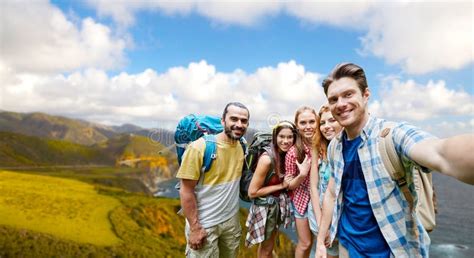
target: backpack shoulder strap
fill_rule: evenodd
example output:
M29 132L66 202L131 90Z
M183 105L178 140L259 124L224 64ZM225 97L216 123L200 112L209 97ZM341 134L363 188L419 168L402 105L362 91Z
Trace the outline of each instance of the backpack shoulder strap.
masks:
M206 134L202 136L204 138L205 142L205 149L203 157L203 164L201 168L200 174L197 185L201 185L204 178L202 174L209 171L211 167L213 161L216 157L217 148L216 139L215 135L208 135ZM181 187L180 181L175 185L175 189L179 190ZM180 214L181 210L177 213Z
M205 141L206 146L203 159L203 163L202 172L208 172L210 169L213 162L216 158L217 156L217 142L216 135L212 134L204 134L203 137ZM242 137L239 141L242 147L244 155L244 158L247 154L247 144L246 139Z
M240 143L243 150L244 155L244 159L246 157L248 153L247 142L245 138L243 137L242 136L239 140Z
M208 172L210 169L213 161L216 159L217 155L217 149L216 136L211 134L207 135L204 135L203 137L205 141L205 149L204 153L203 160L202 172Z
M276 172L275 171L275 157L273 151L271 147L267 146L268 147L264 147L264 150L268 155L271 161L271 168L269 172L266 176L264 181L264 185L267 185L271 178Z
M394 142L393 141L392 131L396 124L393 122L385 122L382 130L380 133L380 139L378 147L384 166L393 180L395 181L405 197L409 204L410 209L413 210L414 206L414 198L409 190L406 176L406 172L398 155L396 151Z

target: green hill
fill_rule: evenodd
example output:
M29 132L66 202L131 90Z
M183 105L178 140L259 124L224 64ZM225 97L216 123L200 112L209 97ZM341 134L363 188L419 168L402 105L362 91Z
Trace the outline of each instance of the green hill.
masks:
M112 226L108 219L108 213L121 203L115 198L97 194L93 185L73 180L43 176L2 171L0 175L0 188L2 192L0 199L0 221L6 225L56 235L60 238L71 240L82 243L90 243L98 245L113 245L121 242L112 230ZM94 237L91 237L91 232L94 232Z
M103 141L114 134L112 130L108 136L105 129L100 131L94 126L95 125L88 122L59 116L54 116L42 113L26 113L0 112L0 131L5 131L18 133L37 137L54 139L65 140L76 143L88 145Z
M0 132L0 166L30 166L65 165L114 165L117 160L127 159L148 158L164 158L167 164L173 165L176 161L176 157L172 152L162 151L165 147L158 142L152 142L147 137L136 135L127 134L114 137L103 142L92 146L87 146L60 140L54 140L46 139L14 133L6 132Z
M96 165L100 164L105 165L110 165L114 164L115 159L108 155L102 150L96 147L91 147L65 141L42 139L37 137L27 136L19 134L6 132L0 132L0 166L28 166L61 165Z
M93 146L100 149L105 153L116 160L116 166L126 166L134 168L141 168L150 172L146 177L142 177L142 181L147 182L148 187L155 188L157 180L169 179L173 177L174 173L172 172L177 170L177 160L176 155L172 152L167 150L167 148L158 142L154 142L150 138L138 135L128 134L118 136L96 145Z
M128 193L120 189L87 184L74 180L29 174L0 171L0 257L183 257L186 243L184 236L184 218L176 214L180 205L177 199L155 198L138 194ZM279 234L279 245L275 247L278 257L292 257L294 253L293 243L283 234ZM256 257L256 247L250 249L244 248L242 236L240 257ZM241 209L241 223L245 221L246 211Z
M153 140L147 137L139 135L131 134L123 134L112 138L100 143L94 145L94 147L97 147L101 149L105 152L114 157L120 157L131 156L135 157L146 156L164 156L170 159L174 158L173 152L167 151L160 151L167 148L159 142Z
M104 141L123 133L133 133L145 136L149 135L151 131L132 124L125 124L121 126L110 126L93 123L78 119L73 119L61 116L56 116L38 112L32 113L20 113L4 111L0 111L0 131L10 132L50 139L64 140L84 145L90 145Z
M0 171L0 248L0 257L176 257L182 255L185 242L182 236L184 225L183 221L175 219L179 204L178 200L157 199L138 194L131 194L118 189L95 186L74 180L4 171Z

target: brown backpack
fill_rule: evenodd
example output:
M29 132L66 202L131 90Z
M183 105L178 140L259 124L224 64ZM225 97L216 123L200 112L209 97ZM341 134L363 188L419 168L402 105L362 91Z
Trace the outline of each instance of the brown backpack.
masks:
M412 212L416 214L420 220L426 231L430 232L435 228L436 224L437 203L435 191L433 185L431 173L424 173L419 166L415 165L412 169L413 179L417 196L412 195L408 188L408 184L405 170L395 148L392 138L392 129L395 125L395 123L389 122L384 122L384 128L380 134L379 151L381 155L383 163L392 178L397 184L407 201Z

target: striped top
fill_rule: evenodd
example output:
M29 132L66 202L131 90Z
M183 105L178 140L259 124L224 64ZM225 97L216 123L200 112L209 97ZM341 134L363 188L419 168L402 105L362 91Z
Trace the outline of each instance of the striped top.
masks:
M239 185L244 159L244 154L241 146L238 141L229 142L217 141L217 157L214 161L209 171L204 173L201 172L205 147L205 141L201 138L191 143L186 150L183 157L183 161L177 173L176 177L182 179L198 180L195 190L199 220L201 224L204 228L209 228L225 221L234 216L239 210Z

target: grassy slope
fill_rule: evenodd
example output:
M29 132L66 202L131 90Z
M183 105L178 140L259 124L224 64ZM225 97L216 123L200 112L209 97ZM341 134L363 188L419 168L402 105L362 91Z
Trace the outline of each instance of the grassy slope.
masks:
M94 185L117 188L126 190L128 192L151 194L143 183L136 176L149 173L140 169L124 167L116 168L118 167L102 167L90 168L86 167L72 168L51 168L48 167L44 168L31 169L28 171L22 171L22 173L46 175L49 176L58 177L77 180Z
M97 194L92 185L73 180L8 172L0 172L0 208L0 220L3 224L55 235L62 238L84 243L90 243L98 245L116 245L119 241L111 229L111 224L108 219L108 213L121 203L114 198Z
M108 257L112 256L127 257L175 257L180 255L184 249L184 240L180 237L184 224L176 219L176 211L179 207L179 200L157 199L138 194L127 193L120 189L82 183L75 180L63 179L47 176L41 176L22 173L15 173L3 171L0 175L0 214L0 233L0 257L15 257L19 256L30 257L53 257L58 255L68 257L82 257L91 255L95 257ZM20 214L17 218L10 215L13 213ZM32 182L23 185L19 182ZM52 223L51 217L57 223Z
M121 189L95 185L96 194L91 194L89 199L82 199L95 203L93 198L112 198L120 202L119 206L109 207L108 218L112 231L121 241L117 244L106 246L88 243L77 241L62 237L55 233L44 233L26 228L24 225L14 226L2 225L4 220L0 219L0 257L98 257L183 257L185 245L184 230L184 219L176 214L180 205L178 199L154 198L138 194L127 193ZM14 173L16 177L22 178L22 182L29 181L29 177L47 180L65 180L47 177L8 172L9 179L1 179L0 190L0 196L4 196L5 186L16 180L10 178ZM279 257L292 257L294 250L290 241L285 235L280 234L280 246L276 247ZM28 207L34 203L33 199L21 199L20 195L10 194L9 199L19 207ZM243 238L242 236L240 257L255 257L256 247L249 249L243 247ZM59 186L47 192L54 196L62 191L63 187ZM242 226L246 216L246 210L241 209L241 216ZM85 213L76 207L68 211L72 213ZM12 189L24 188L23 184L9 187L11 194ZM60 201L58 208L71 207ZM75 196L80 194L75 192L74 187L68 195ZM31 193L41 192L41 189L31 188ZM61 228L66 231L72 225L62 225ZM66 180L72 185L81 184L70 180ZM95 239L95 234L89 234L89 239ZM70 220L71 224L76 224L77 220ZM41 180L36 184L45 184ZM63 216L66 212L61 212L59 216ZM49 200L44 205L51 205ZM6 205L1 201L0 205Z

